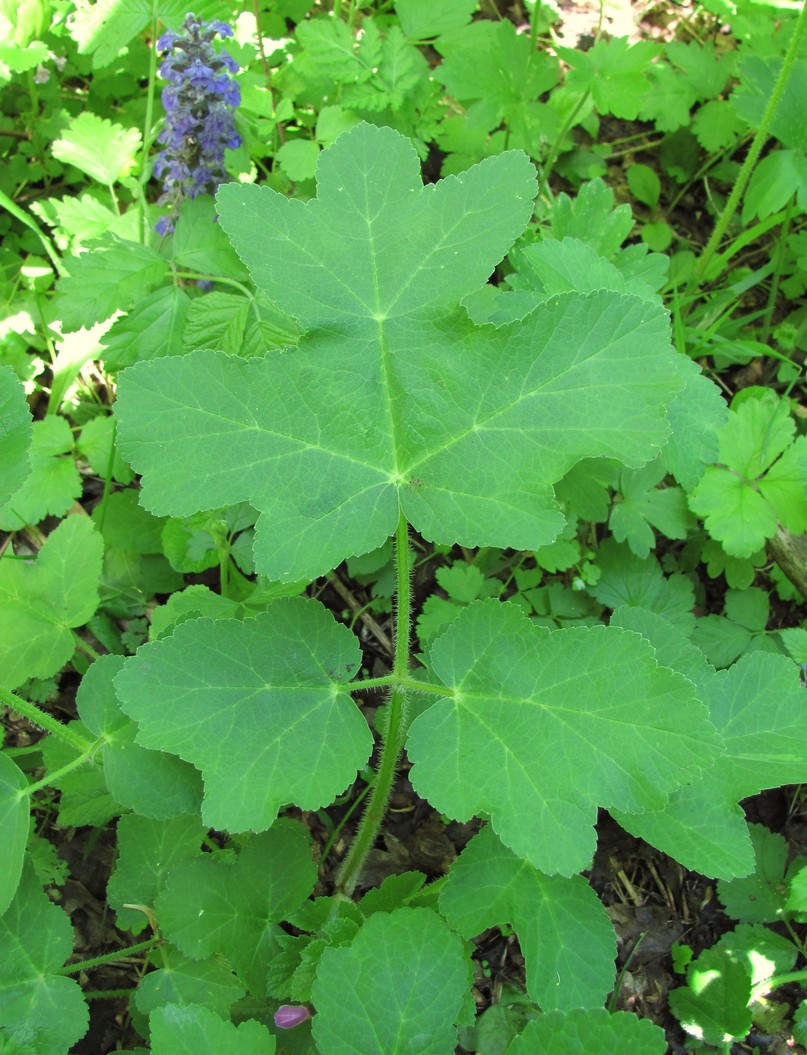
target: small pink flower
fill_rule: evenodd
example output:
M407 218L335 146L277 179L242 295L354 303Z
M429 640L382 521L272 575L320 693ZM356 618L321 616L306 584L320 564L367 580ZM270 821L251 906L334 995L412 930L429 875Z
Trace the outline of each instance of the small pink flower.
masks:
M275 1025L281 1029L290 1029L299 1025L311 1017L311 1014L307 1007L300 1005L281 1005L275 1013L274 1018Z

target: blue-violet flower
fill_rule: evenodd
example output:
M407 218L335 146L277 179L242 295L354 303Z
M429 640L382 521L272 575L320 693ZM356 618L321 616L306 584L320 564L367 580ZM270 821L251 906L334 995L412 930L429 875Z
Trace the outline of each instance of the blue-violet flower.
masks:
M157 141L165 146L155 162L154 174L163 180L163 192L157 204L170 205L170 212L158 221L156 229L162 235L172 232L182 201L212 192L228 178L224 165L225 148L237 148L242 140L235 130L233 110L240 102L240 88L230 75L238 71L238 63L224 51L216 53L211 43L216 36L231 37L234 31L225 22L215 21L208 24L188 13L179 32L167 31L157 41L157 50L169 53L160 64L160 76L169 82L161 94L167 119Z

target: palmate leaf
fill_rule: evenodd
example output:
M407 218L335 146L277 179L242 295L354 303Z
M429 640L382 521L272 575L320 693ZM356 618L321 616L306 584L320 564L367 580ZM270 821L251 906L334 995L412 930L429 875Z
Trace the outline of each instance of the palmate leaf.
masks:
M564 525L551 486L583 457L615 457L634 467L652 459L669 436L664 408L681 386L662 308L616 291L563 294L536 308L526 319L498 329L474 326L457 303L483 284L531 217L535 172L524 154L510 151L424 189L414 148L392 129L359 124L321 155L318 167L319 197L303 204L264 187L225 185L217 194L221 222L263 293L307 332L296 352L245 361L213 351L136 365L121 376L117 408L122 451L144 478L142 501L151 511L179 516L247 500L261 512L255 540L255 569L275 580L314 579L350 555L371 551L393 534L401 510L419 532L437 542L535 549L551 541Z
M265 612L248 621L200 619L179 624L171 636L142 647L114 680L124 710L139 723L138 744L175 753L202 770L205 781L203 819L209 826L233 831L264 830L273 823L281 806L291 801L308 810L326 805L352 781L371 753L373 740L366 722L351 698L337 686L348 683L360 667L358 640L316 602L296 598L278 600Z
M528 1024L521 1035L515 1038L507 1050L507 1055L601 1055L605 1052L617 1052L621 1055L664 1055L667 1046L663 1031L648 1020L626 1012L609 1013L602 1008L574 1010L565 1014L555 1011L544 1014Z
M33 1051L38 1055L62 1055L85 1033L88 1023L88 1010L77 982L58 973L73 950L73 936L69 916L47 898L30 864L24 869L22 881L10 906L0 920L0 1041L11 1036L11 1050ZM16 1049L14 1040L29 1040L30 1048L23 1043Z
M322 1055L452 1055L457 1039L454 1023L458 1020L468 987L468 966L460 939L437 914L427 909L401 908L389 913L377 913L367 920L349 946L326 949L319 964L311 997L318 1011L313 1020L313 1034Z
M197 960L217 955L225 957L254 996L264 996L269 964L277 949L279 929L276 924L300 906L312 891L317 876L307 834L297 822L281 820L271 830L253 836L235 861L217 859L208 854L179 862L170 871L164 889L157 899L156 909L162 932L188 956Z
M437 676L453 691L453 697L434 704L412 722L407 745L413 786L439 810L461 821L485 811L504 845L545 873L570 875L588 867L594 854L597 806L614 806L636 812L662 808L669 791L692 780L719 750L719 740L690 681L657 665L652 648L639 636L600 626L550 631L531 622L519 607L490 600L469 605L431 648L430 665Z
M718 465L708 467L690 497L690 506L696 514L703 517L706 528L731 556L746 558L758 550L775 534L778 521L793 533L800 533L807 528L807 439L800 435L794 440L795 424L790 415L788 402L769 392L762 397L748 400L730 413L719 433Z
M503 846L489 826L473 838L453 865L440 895L440 910L453 928L468 940L492 926L509 923L515 928L526 965L528 995L545 1011L601 1006L614 985L616 945L613 928L596 894L583 877L546 876Z
M224 1055L228 1053L243 1055L273 1055L276 1049L276 1041L263 1024L253 1020L246 1021L237 1026L224 1020L207 1006L173 1004L156 1009L150 1017L152 1055Z
M807 715L804 709L804 692L793 664L783 656L757 652L742 657L730 670L715 672L698 649L685 639L681 631L650 611L623 608L613 616L611 623L642 634L652 642L660 662L685 674L697 686L699 698L708 706L711 720L724 741L726 750L703 773L701 779L672 793L664 810L634 816L616 811L615 817L628 831L674 857L688 868L713 877L731 878L748 874L754 868L754 854L740 801L765 789L807 781Z

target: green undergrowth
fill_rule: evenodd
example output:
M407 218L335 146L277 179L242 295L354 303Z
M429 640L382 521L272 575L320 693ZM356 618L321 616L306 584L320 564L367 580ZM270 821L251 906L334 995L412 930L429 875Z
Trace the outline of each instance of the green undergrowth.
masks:
M631 37L611 33L608 7L575 48L553 3L477 5L474 0L256 3L251 9L152 2L0 4L0 231L0 700L9 725L0 761L0 1052L68 1055L110 994L137 1055L447 1055L664 1054L672 1037L696 1051L724 1051L756 1030L805 1044L805 944L807 869L780 834L748 821L741 803L763 791L807 783L807 454L804 363L807 346L807 15L798 6L712 0L681 9L661 4ZM615 927L589 879L602 809L626 831L715 885L731 925L712 947L671 949L669 1009L652 1021L621 1002ZM367 869L404 767L418 806L468 826L460 854L439 874L403 868L375 883ZM71 873L60 844L78 831L115 852L102 907L116 946L75 950L70 918L58 902ZM517 938L525 969L517 984L475 1001L484 967L477 945L492 928ZM209 67L188 69L195 44L171 42L208 22ZM120 966L120 989L96 991L93 971Z

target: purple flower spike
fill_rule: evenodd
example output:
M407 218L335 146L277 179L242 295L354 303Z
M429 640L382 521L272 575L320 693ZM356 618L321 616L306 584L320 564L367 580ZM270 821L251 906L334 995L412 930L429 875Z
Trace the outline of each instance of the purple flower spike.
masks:
M275 1013L274 1018L275 1025L281 1029L290 1029L296 1027L311 1017L311 1014L307 1007L300 1005L281 1005Z
M235 130L232 110L240 103L240 87L229 77L239 69L234 59L224 52L216 53L212 45L215 36L230 37L234 31L220 20L207 24L188 13L179 32L167 31L158 40L157 49L169 52L160 65L160 75L169 82L161 95L167 118L157 141L165 146L155 163L154 172L163 182L163 192L157 204L170 205L170 212L159 220L156 229L162 235L172 232L182 201L215 191L228 178L224 165L225 149L239 147L242 139Z

